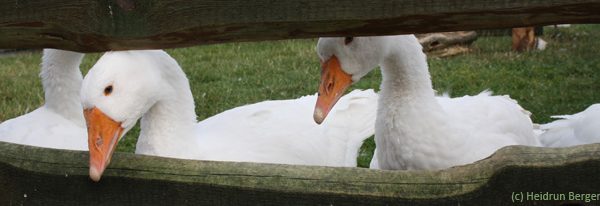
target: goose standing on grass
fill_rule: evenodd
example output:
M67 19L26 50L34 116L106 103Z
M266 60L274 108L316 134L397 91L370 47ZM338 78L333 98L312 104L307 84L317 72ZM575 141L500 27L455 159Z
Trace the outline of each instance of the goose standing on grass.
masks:
M40 75L45 95L45 104L41 107L27 114L5 121L0 124L0 140L13 143L29 145L41 147L76 150L87 150L87 144L85 124L79 94L82 78L79 66L83 58L84 54L74 52L52 49L44 49Z
M600 143L600 104L593 104L583 111L572 115L553 116L553 118L560 118L560 119L540 126L542 133L540 136L540 140L545 147L566 147L585 144Z
M501 147L509 145L539 145L539 141L534 136L532 123L528 112L519 106L516 101L506 96L493 96L487 91L475 96L467 96L459 98L447 98L441 97L436 99L430 78L426 57L417 39L412 35L399 35L399 36L329 38L322 38L318 40L317 51L322 63L321 82L319 89L319 95L314 112L314 118L317 123L322 123L333 106L349 85L358 81L377 66L381 67L383 79L379 96L375 130L375 140L377 147L372 167L384 169L417 170L441 169L473 162L485 158Z
M98 181L109 162L119 139L141 119L141 130L136 147L136 153L140 154L188 159L274 163L333 166L356 166L357 153L363 141L374 133L374 127L377 96L372 90L354 92L340 100L344 105L335 111L330 124L322 126L314 124L310 112L313 108L316 95L308 96L293 100L267 101L232 109L197 123L194 102L187 78L176 61L165 52L156 51L131 51L106 53L88 73L83 82L81 96L88 128L90 151L90 176L93 180ZM359 119L349 118L360 115Z

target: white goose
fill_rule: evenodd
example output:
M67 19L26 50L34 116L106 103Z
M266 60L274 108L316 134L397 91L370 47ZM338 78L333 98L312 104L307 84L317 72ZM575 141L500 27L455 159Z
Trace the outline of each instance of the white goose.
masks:
M196 119L195 108L187 78L175 60L162 51L107 52L89 72L83 81L81 94L85 117L87 121L90 146L90 177L97 182L107 165L120 137L136 124L137 120L141 118L141 131L137 144L136 153L141 154L190 159L276 163L311 165L342 166L356 166L356 157L363 140L374 133L376 95L372 90L361 92L354 92L342 99L344 106L335 111L330 124L321 126L314 124L310 112L313 108L316 95L308 96L293 100L268 101L236 108L217 115L198 123ZM355 120L349 116L362 116Z
M51 49L44 49L40 74L45 95L45 104L41 107L27 114L5 121L0 124L0 140L13 143L23 144L41 147L77 150L87 150L86 131L79 94L82 77L79 67L84 54L74 52Z
M399 35L399 36L328 38L320 38L317 47L318 54L323 63L323 69L319 94L314 113L314 118L317 123L322 122L337 100L351 83L359 81L363 76L380 65L383 77L379 99L375 132L375 140L377 147L371 167L385 169L419 170L426 169L442 169L456 165L467 164L486 157L498 149L508 145L539 145L539 141L534 136L532 123L528 112L507 96L491 96L490 92L484 92L475 96L466 96L461 98L435 97L430 78L426 58L417 39L412 35Z
M559 118L561 119L540 126L542 133L540 136L540 140L545 147L566 147L584 144L600 143L600 104L593 104L583 111L572 115L553 116L553 118Z

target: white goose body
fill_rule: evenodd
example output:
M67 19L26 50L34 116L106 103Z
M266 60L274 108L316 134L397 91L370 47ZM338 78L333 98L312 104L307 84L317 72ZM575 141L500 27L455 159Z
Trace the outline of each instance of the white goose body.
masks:
M542 133L540 136L540 140L545 147L566 147L585 144L600 143L600 104L593 104L583 111L572 115L553 116L553 118L560 118L560 119L540 126Z
M76 150L87 150L88 146L87 143L85 123L80 102L79 93L82 77L79 67L84 54L74 52L51 49L44 49L40 74L45 95L45 104L41 107L27 114L5 121L0 124L0 140L13 143L29 145L41 147Z
M317 48L321 59L326 62L333 58L339 58L341 69L355 82L375 67L380 66L382 70L382 81L379 96L375 133L376 150L374 159L371 165L373 168L411 170L422 170L441 169L473 162L489 156L499 148L510 145L540 145L533 133L533 126L528 112L519 106L516 101L506 96L491 96L490 92L483 92L478 95L458 98L436 97L432 87L425 54L421 51L421 47L414 35L402 35L398 36L370 37L357 37L349 42L343 38L320 38ZM317 122L321 116L315 115Z
M112 142L133 126L137 120L141 118L141 131L136 147L136 153L141 154L191 159L313 165L336 166L356 166L356 157L363 140L374 134L374 127L377 96L372 90L353 92L342 100L344 105L333 113L332 121L320 126L315 124L310 115L316 96L314 95L291 100L267 101L235 108L209 118L199 123L196 120L194 103L187 78L175 60L163 51L130 51L106 53L89 72L82 85L82 100L88 122L91 146L96 145L96 139L103 138L96 148L90 148L90 156L98 156L98 164L92 163L97 159L91 159L90 176L97 181L111 157L106 160L104 155L113 152L112 145L106 147L105 142ZM100 118L113 123L114 133L101 134L108 129L93 119ZM350 129L346 126L353 124L354 128ZM94 130L97 124L102 129ZM361 119L350 118L361 115Z
M159 128L150 128L150 125L142 123L142 132L136 146L136 153L148 155L190 159L226 161L274 163L285 164L335 166L355 167L359 149L365 139L374 134L374 130L377 95L371 90L362 91L356 90L343 97L340 103L345 105L337 108L332 114L332 120L322 125L318 125L313 122L310 114L316 100L316 95L305 96L297 99L266 101L234 108L215 115L197 123L191 131L190 139L186 140L175 137L168 139L163 136L149 134L145 131L159 130L164 131L166 125L155 125ZM365 117L358 121L352 116ZM347 129L350 124L353 129Z

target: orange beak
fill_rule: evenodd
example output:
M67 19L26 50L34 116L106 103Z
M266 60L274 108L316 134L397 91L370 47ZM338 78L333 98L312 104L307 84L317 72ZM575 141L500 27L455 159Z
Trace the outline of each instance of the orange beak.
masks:
M90 178L94 181L99 181L105 169L110 162L113 153L123 131L120 123L113 120L96 107L84 110L84 117L85 117L88 130L88 144L90 156L90 168L89 172Z
M315 108L313 117L315 122L318 124L321 124L336 103L343 94L348 87L352 84L352 80L351 76L342 70L339 60L335 55L330 58L322 63L321 81L318 92L318 97Z

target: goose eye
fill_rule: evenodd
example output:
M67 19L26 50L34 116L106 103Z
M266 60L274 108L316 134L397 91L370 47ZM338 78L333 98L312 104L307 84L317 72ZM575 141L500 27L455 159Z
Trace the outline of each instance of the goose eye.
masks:
M113 87L114 86L111 85L107 86L104 90L104 95L107 96L111 94L113 90Z
M353 41L353 37L345 37L344 41L345 45L347 45Z

